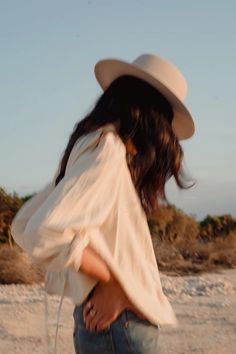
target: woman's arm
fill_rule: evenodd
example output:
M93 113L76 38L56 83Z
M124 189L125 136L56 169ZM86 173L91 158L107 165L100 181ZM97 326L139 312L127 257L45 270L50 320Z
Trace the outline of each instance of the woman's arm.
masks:
M94 278L95 278L104 283L107 283L115 280L115 279L111 271L107 265L97 253L88 245L83 251L83 253L81 259L81 264L79 270Z
M89 244L91 240L96 239L98 246L105 248L108 253L108 247L103 236L99 231L100 225L102 225L111 211L119 194L119 188L122 175L122 164L126 164L124 148L114 134L107 134L95 149L91 149L76 159L61 181L57 184L40 205L38 203L32 213L32 201L26 204L14 217L11 228L13 238L31 257L34 261L39 263L49 271L59 272L66 268L71 267L78 271L80 267L80 262L83 251ZM94 268L86 258L82 268L96 275ZM106 281L110 274L100 262L99 269L103 269L102 278ZM88 135L86 143L91 144L91 137Z

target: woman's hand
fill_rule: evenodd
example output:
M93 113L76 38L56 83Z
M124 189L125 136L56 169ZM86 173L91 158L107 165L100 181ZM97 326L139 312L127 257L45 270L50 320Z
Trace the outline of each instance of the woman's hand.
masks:
M84 305L83 311L83 315L86 326L87 329L93 331L100 331L106 329L120 314L125 308L131 307L131 304L125 293L119 283L113 278L107 283L99 282L97 285L90 300ZM95 315L91 316L89 312L91 308L86 305L93 304L93 310L95 311Z
M125 308L130 309L142 318L144 318L138 309L130 302L122 288L116 279L108 266L100 256L99 254L95 252L93 248L88 245L84 250L82 255L81 262L80 271L98 280L99 282L95 288L93 294L88 303L92 303L95 315L91 316L89 313L90 307L84 305L83 310L83 315L86 326L87 329L100 331L106 329L119 315Z

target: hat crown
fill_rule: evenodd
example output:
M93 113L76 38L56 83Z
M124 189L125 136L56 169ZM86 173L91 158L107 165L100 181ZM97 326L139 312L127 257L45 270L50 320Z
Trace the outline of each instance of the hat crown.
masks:
M182 73L178 69L178 68L169 62L165 59L161 58L160 56L149 54L143 54L138 57L134 60L132 64L136 66L150 75L159 81L168 88L171 92L175 94L179 100L183 102L185 97L187 93L187 83Z
M145 81L151 85L161 93L165 97L172 107L173 111L173 117L172 124L173 130L179 140L187 139L194 134L195 128L193 119L184 102L187 91L187 83L184 76L178 68L167 60L157 55L151 54L143 54L139 56L131 63L121 60L112 58L104 59L96 63L94 70L97 79L104 91L110 86L113 81L122 76L127 75L133 76Z

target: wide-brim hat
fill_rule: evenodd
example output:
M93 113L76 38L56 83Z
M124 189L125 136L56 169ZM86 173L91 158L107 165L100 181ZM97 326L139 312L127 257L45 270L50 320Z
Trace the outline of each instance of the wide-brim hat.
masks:
M191 114L185 105L184 101L187 91L187 82L183 75L177 67L165 59L159 56L151 54L143 54L138 57L131 63L122 60L114 59L104 59L97 62L94 68L95 76L103 90L105 91L115 79L123 75L131 75L144 80L158 90L168 101L172 107L174 115L172 125L175 134L179 140L189 139L194 133L195 129L194 122Z

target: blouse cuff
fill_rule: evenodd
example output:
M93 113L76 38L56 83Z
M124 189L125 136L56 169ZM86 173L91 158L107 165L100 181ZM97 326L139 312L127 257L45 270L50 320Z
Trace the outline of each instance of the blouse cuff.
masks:
M78 272L81 264L81 260L84 249L86 248L90 241L89 235L86 232L85 235L77 234L74 238L72 242L70 247L70 251L68 259L66 266L70 266L72 265L76 271L77 272Z

